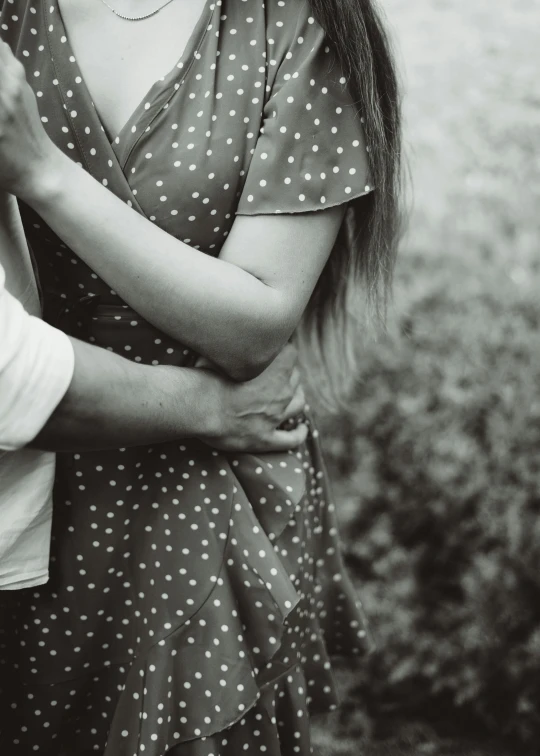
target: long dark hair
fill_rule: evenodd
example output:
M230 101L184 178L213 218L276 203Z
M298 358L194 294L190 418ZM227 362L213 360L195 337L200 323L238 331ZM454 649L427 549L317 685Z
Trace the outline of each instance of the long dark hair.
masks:
M400 90L392 49L382 15L374 0L310 0L313 14L324 30L346 78L352 95L358 107L358 117L363 119L374 192L350 203L334 249L319 281L299 331L299 342L304 353L317 356L324 363L327 380L316 382L316 392L326 406L334 407L342 401L358 372L360 329L367 324L384 324L390 295L398 241L401 227L400 197L401 177L401 113ZM362 312L361 299L368 305Z

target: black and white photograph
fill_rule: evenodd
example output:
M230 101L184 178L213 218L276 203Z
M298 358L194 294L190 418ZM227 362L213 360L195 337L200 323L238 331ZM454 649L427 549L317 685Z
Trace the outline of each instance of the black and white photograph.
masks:
M460 0L0 0L0 756L538 756L540 744L540 1Z

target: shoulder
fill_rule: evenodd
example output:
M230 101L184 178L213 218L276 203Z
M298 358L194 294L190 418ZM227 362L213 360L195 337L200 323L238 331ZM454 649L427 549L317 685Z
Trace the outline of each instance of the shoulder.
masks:
M324 32L315 17L309 0L265 0L267 27L267 36L278 46L289 47L318 40L324 36Z
M309 0L265 0L264 6L268 21L272 23L286 22L289 28L295 24L302 24L307 23L312 24L316 24L311 4Z
M315 17L309 0L265 0L267 10L266 51L268 74L268 86L273 95L277 94L286 84L290 87L295 81L303 86L312 85L315 81L320 83L321 87L338 88L336 94L340 99L343 95L343 77L339 57L336 50L332 45L324 29Z
M318 65L328 71L334 64L331 48L324 30L315 17L309 0L265 0L266 22L267 62L272 72L293 75L300 67Z

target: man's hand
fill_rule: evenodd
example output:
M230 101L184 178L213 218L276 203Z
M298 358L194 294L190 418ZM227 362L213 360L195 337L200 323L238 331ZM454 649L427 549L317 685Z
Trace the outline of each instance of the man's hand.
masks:
M199 436L200 440L217 449L234 452L267 452L288 450L299 446L306 438L308 431L306 424L301 423L289 430L285 430L280 426L301 416L307 406L297 367L297 352L293 346L287 345L272 364L258 377L248 382L238 383L218 377L218 409L213 418L210 432ZM198 367L208 364L200 361Z

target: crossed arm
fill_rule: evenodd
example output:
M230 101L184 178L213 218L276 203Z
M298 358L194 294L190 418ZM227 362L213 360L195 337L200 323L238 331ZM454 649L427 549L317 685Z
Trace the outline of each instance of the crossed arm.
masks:
M295 330L332 248L344 215L345 205L317 212L289 215L237 216L218 259L203 254L165 232L130 208L54 146L21 198L35 209L60 238L145 319L205 357L236 381L248 380L261 373L272 361Z
M316 212L287 215L237 216L218 259L207 256L171 236L127 206L56 147L42 126L34 94L26 80L24 68L5 43L0 42L0 185L33 207L64 242L145 319L210 360L231 377L243 381L260 373L270 363L294 331L332 249L345 211L346 204Z
M24 69L5 43L0 44L0 186L32 206L65 243L147 320L195 350L235 380L246 381L263 372L293 333L330 253L344 215L345 205L314 213L275 216L237 217L218 259L206 256L172 237L127 206L59 150L44 132L34 95L26 80Z
M0 450L15 450L24 446L51 451L99 449L167 441L183 437L196 437L214 447L228 451L278 451L296 447L306 438L306 425L287 431L278 428L283 422L299 415L304 408L305 400L296 366L296 351L288 345L261 376L244 384L230 381L210 370L144 365L125 359L104 349L72 339L27 312L18 299L5 288L5 272L0 264ZM21 249L12 249L0 218L0 259L10 261Z

